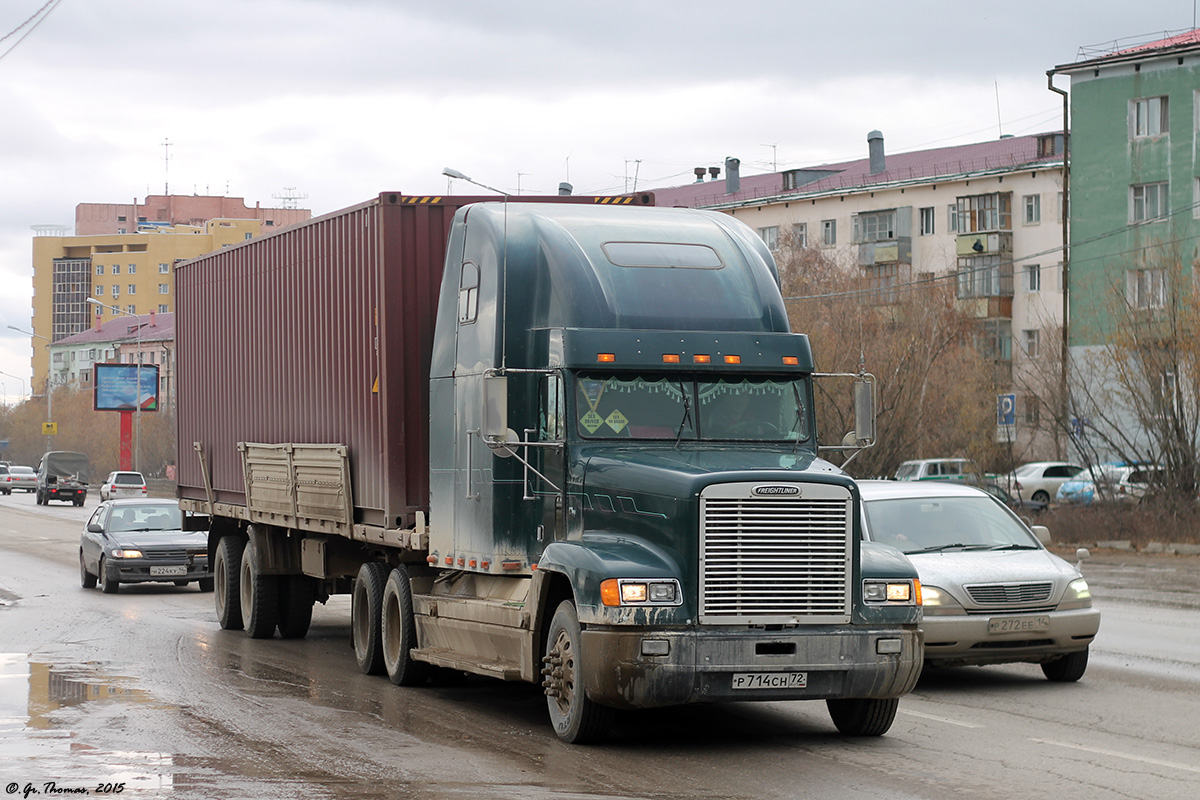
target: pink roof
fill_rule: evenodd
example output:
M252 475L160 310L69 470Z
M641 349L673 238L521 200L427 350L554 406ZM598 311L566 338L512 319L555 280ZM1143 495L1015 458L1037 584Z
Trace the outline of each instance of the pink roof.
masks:
M1200 29L1195 29L1180 34L1152 42L1135 46L1117 51L1114 55L1122 55L1137 52L1169 48L1200 43Z
M140 338L142 342L169 340L174 338L174 330L175 326L173 313L156 313L153 314L138 315L136 324L133 317L122 315L103 323L98 329L94 326L87 330L55 341L53 346L66 345L84 345L92 343L134 342L140 339L137 328L140 324Z
M660 206L701 207L740 202L751 202L758 198L785 198L790 195L805 195L895 182L919 180L933 181L941 177L1035 165L1042 162L1055 163L1062 160L1061 154L1038 158L1038 140L1047 133L1004 138L986 142L885 155L885 172L871 175L869 158L788 170L810 178L812 173L827 173L786 192L782 189L784 172L740 176L740 192L725 194L725 180L714 180L674 187L652 189Z

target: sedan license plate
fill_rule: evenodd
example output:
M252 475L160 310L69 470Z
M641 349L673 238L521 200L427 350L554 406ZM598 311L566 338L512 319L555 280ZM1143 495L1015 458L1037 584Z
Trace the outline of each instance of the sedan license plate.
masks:
M1026 632L1044 632L1048 630L1050 622L1049 616L1044 615L1037 616L1003 617L990 619L988 623L988 634L1000 634Z
M749 689L766 689L805 688L807 684L807 672L769 672L767 673L736 673L732 675L732 689L736 690Z
M150 566L150 575L155 577L164 576L186 576L187 572L187 565L181 565L177 566Z

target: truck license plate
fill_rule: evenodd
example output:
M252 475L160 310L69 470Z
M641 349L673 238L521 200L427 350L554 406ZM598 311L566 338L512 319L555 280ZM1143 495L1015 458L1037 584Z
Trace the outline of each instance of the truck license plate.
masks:
M807 684L807 672L769 672L767 673L736 673L732 675L732 689L768 689L805 688Z
M1022 632L1046 632L1049 627L1049 617L1045 615L1038 616L1006 617L990 619L988 623L988 634L1000 634Z
M150 576L186 576L187 572L186 564L177 566L150 566Z

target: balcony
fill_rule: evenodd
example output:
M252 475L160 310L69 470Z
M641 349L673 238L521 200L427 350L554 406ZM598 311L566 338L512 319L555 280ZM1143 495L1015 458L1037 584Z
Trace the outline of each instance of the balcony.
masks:
M912 264L912 240L910 236L900 236L893 239L881 241L866 242L858 244L858 265L865 267L873 266L879 264Z
M956 256L961 257L1007 254L1012 252L1012 232L985 232L961 234L956 237Z

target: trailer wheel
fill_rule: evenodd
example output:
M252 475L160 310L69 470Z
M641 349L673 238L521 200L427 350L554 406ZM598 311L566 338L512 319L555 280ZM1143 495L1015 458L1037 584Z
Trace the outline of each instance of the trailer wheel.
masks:
M280 578L280 599L278 629L281 637L287 639L304 638L311 624L315 594L312 578L306 575L287 575Z
M899 702L898 698L884 699L852 698L854 699L830 699L826 701L831 718L840 732L849 736L880 736L887 732L895 718Z
M220 539L215 555L214 564L214 593L215 607L220 626L224 630L243 630L243 619L240 595L240 583L241 561L245 543L241 537L228 535Z
M564 600L555 611L548 630L547 653L543 660L543 683L551 722L559 738L569 743L584 744L599 741L605 737L612 722L613 709L594 703L586 695L584 677L581 673L581 629L573 601Z
M352 632L356 659L361 671L366 674L383 674L385 669L381 639L383 593L389 570L387 564L382 562L368 562L361 566L354 585L352 597Z
M239 592L245 629L251 638L273 638L278 622L279 616L279 591L278 576L265 574L259 570L259 556L253 537L246 542L241 559Z
M397 685L406 686L421 685L429 676L429 665L411 658L410 651L417 647L416 627L409 573L403 564L390 571L382 596L381 643L384 665L390 680Z

